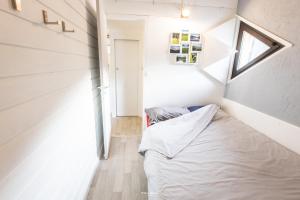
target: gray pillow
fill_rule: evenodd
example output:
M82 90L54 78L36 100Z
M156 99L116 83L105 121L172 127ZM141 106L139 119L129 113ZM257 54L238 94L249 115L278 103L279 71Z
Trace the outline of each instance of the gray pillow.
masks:
M151 108L145 109L145 111L149 118L150 124L151 125L152 125L161 121L169 120L170 119L175 118L182 115L190 112L187 108L183 107L155 107Z

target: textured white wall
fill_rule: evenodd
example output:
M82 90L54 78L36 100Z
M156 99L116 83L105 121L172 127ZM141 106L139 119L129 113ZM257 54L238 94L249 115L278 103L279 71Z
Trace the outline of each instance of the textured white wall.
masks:
M300 127L300 106L299 102L300 98L300 62L299 58L300 48L299 26L300 22L300 14L298 11L300 4L300 0L291 0L287 2L283 0L239 0L238 14L261 27L278 36L292 43L293 47L287 49L272 57L264 62L257 64L257 66L239 78L231 82L227 87L226 97L241 104L295 125Z
M83 0L77 1L66 0L62 1L31 0L33 1L22 1L23 12L17 12L12 9L11 1L0 1L0 22L1 26L0 43L0 92L1 96L0 101L0 199L10 200L20 199L25 200L56 199L60 200L83 199L86 193L95 168L98 162L95 125L100 132L101 128L95 121L100 119L94 112L99 108L98 93L99 78L97 44L97 32L96 19L93 15L94 10L88 10L89 5ZM42 9L48 10L49 20L63 19L67 24L68 28L74 28L76 33L62 33L61 26L49 25L44 25L42 21Z

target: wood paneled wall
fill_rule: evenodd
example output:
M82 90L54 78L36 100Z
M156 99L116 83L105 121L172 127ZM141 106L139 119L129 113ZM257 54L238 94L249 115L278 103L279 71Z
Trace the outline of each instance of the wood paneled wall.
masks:
M10 0L0 0L0 7L0 160L0 199L44 200L53 199L64 200L83 199L86 193L95 168L98 162L96 142L101 145L101 127L99 123L101 108L100 104L98 87L100 82L99 77L97 42L97 23L92 11L84 0L22 0L22 13L13 10ZM60 25L44 25L42 15L42 10L48 10L49 21L64 20L70 29L75 29L75 33L63 33Z

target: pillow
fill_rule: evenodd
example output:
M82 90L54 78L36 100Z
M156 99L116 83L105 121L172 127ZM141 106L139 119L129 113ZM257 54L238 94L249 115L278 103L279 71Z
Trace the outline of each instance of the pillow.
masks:
M190 112L187 108L181 107L152 107L154 108L145 109L145 111L148 117L149 121L149 125L152 125L161 121L163 121L171 119L182 115Z
M146 115L146 120L147 124L146 125L147 127L151 126L150 121L150 119L147 113Z
M191 106L186 108L191 112L193 112L205 106Z

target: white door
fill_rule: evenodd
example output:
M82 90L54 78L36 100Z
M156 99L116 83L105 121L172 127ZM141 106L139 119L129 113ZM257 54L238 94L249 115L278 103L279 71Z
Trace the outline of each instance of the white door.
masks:
M115 40L115 54L116 76L116 106L117 116L138 116L138 94L139 58L139 42L135 40Z

